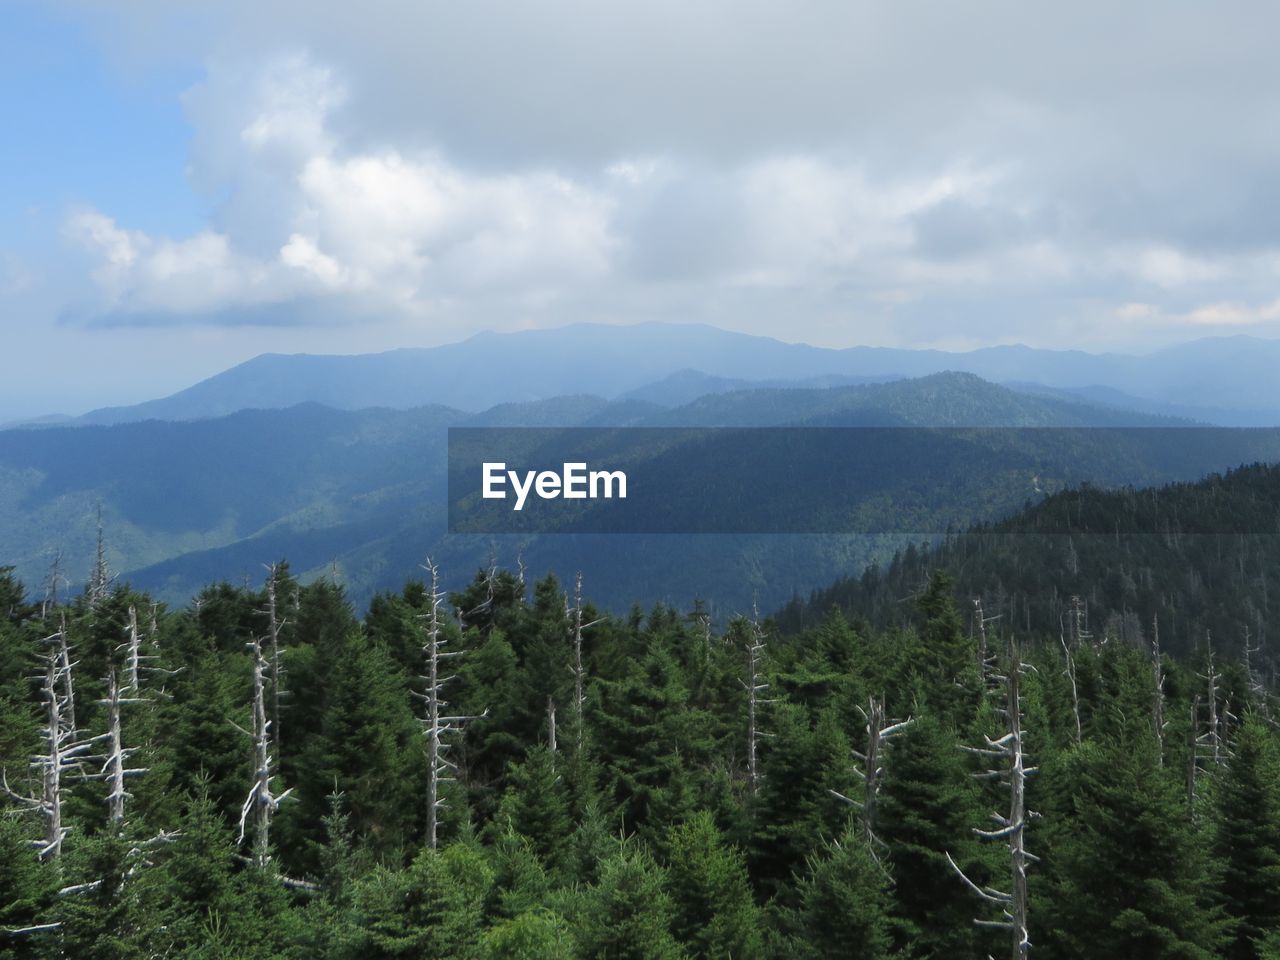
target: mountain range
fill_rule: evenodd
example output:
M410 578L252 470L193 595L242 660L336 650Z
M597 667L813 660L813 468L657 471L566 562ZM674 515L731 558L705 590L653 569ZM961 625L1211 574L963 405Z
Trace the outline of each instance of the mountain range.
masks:
M616 399L581 394L498 404L475 414L446 405L345 410L310 402L279 409L246 409L222 416L0 431L0 563L14 563L28 583L43 583L55 556L69 584L83 583L93 558L97 510L101 507L110 565L121 577L173 601L185 600L206 583L223 577L259 579L263 564L286 557L304 579L336 573L359 604L378 590L398 588L429 554L441 564L450 585L460 585L493 555L509 566L520 553L531 571L586 572L601 604L663 601L682 606L706 597L722 612L772 606L891 555L911 538L901 535L670 535L614 537L590 533L519 537L446 534L446 429L456 426L873 426L1164 427L1188 422L998 386L971 374L945 374L843 386L765 387L711 391L677 407L615 390ZM983 495L964 507L965 520L996 520L1062 483L1091 479L1101 483L1189 480L1258 456L1256 449L1232 443L1189 451L1177 461L1092 440L1068 448L1035 451L1034 472L1026 450L1007 446L986 451L962 496ZM764 460L777 475L775 494L798 509L823 507L816 478L790 472L784 450L741 448L728 452L727 470ZM673 470L693 467L683 451L663 451ZM957 472L955 458L939 461L938 471ZM858 509L892 509L867 500Z
M1240 336L1204 339L1139 355L999 346L963 352L862 347L829 349L696 325L645 323L627 326L589 324L507 333L481 333L459 343L352 356L263 354L172 395L131 406L106 408L56 422L109 424L149 419L184 420L223 416L245 409L279 409L312 402L347 411L379 406L401 409L437 404L476 413L504 403L522 403L575 393L676 407L706 395L752 388L789 387L817 389L918 377L945 371L969 372L989 381L1070 396L1083 402L1228 425L1280 424L1280 393L1275 388L1274 371L1280 368L1280 342Z

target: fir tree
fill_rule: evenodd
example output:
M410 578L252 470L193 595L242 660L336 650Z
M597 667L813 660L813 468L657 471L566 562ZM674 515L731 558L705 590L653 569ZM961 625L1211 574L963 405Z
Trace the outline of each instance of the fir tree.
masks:
M881 960L890 956L891 942L889 912L891 903L889 878L882 864L876 861L861 830L851 824L838 839L831 842L823 853L810 859L807 874L800 886L800 907L801 955L817 960L852 958L859 960Z
M603 863L599 880L591 892L580 943L583 957L593 960L676 960L686 955L671 933L670 920L673 913L673 904L664 889L664 872L640 846L626 842L617 852Z
M750 960L762 954L761 917L752 896L743 855L727 844L709 813L701 812L671 830L668 845L667 889L674 907L672 930L692 957L719 960Z
M1046 774L1039 792L1053 801L1045 808L1044 882L1039 941L1046 958L1088 957L1095 960L1156 956L1181 960L1207 960L1218 955L1227 926L1215 898L1217 868L1209 856L1206 829L1189 815L1184 791L1176 775L1160 765L1154 740L1149 736L1134 742L1086 742L1068 751Z
M1228 960L1255 960L1259 955L1259 942L1268 932L1280 929L1280 758L1272 729L1256 717L1248 717L1233 745L1233 755L1215 791L1218 816L1213 850L1223 864L1222 887L1225 912L1235 922L1234 934L1225 954Z

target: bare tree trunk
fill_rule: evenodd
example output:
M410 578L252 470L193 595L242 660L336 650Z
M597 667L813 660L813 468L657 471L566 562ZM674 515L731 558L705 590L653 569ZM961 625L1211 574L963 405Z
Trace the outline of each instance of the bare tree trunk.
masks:
M121 698L121 690L116 673L113 667L107 675L108 695L106 699L98 702L108 707L107 751L102 758L103 764L100 776L108 783L108 820L117 831L125 823L125 802L130 795L126 789L126 778L147 772L144 768L128 768L128 759L137 750L123 746L122 723L122 704L144 702L138 698Z
M271 717L274 739L277 744L281 743L282 731L281 722L282 674L282 631L287 621L279 615L277 591L279 566L273 563L267 566L268 575L266 583L268 627L269 625L270 663L272 702Z
M158 658L154 654L143 653L142 636L138 621L136 607L132 605L129 608L129 620L126 632L125 643L118 647L116 651L123 651L124 657L125 682L121 690L137 693L141 691L142 674L147 673L166 672L153 665ZM155 640L152 644L154 649Z
M60 629L53 637L56 643L56 655L58 659L58 673L61 679L63 697L64 701L63 712L67 729L75 731L79 728L76 719L73 679L73 663L71 659L71 650L67 630L65 611L60 616Z
M1076 670L1072 647L1064 634L1060 631L1060 640L1064 653L1066 665L1065 674L1070 682L1072 701L1072 708L1075 727L1075 739L1078 744L1082 739L1082 728Z
M747 665L746 678L743 683L748 695L747 736L747 773L748 787L752 793L756 793L761 778L758 763L758 745L763 736L758 724L758 711L760 706L773 701L762 699L759 695L769 687L760 672L765 648L765 638L758 621L758 611L753 604L753 615L749 623L750 631L747 648Z
M424 732L427 739L428 777L427 794L427 846L434 849L438 844L439 813L446 805L440 789L442 784L453 781L458 767L445 756L450 746L447 738L461 730L465 723L476 718L464 716L445 716L443 709L448 704L443 696L444 688L454 677L441 675L442 660L460 655L462 651L444 651L447 638L443 635L440 608L445 596L439 588L438 566L429 560L422 566L430 575L430 610L427 616L427 632L424 654L426 669L423 698L425 702Z
M1211 644L1209 646L1206 673L1197 675L1207 683L1207 694L1208 726L1206 732L1197 737L1198 753L1201 759L1206 759L1216 766L1222 763L1226 752L1223 732L1222 717L1219 708L1219 689L1218 684L1220 676L1217 672Z
M555 753L557 749L556 706L553 698L549 696L547 704L548 745L551 752Z
M252 844L252 863L261 870L270 863L270 827L273 816L280 804L291 792L291 787L278 795L273 793L274 759L272 755L273 733L267 709L266 686L267 662L264 655L262 638L255 637L249 644L253 659L252 683L253 687L252 718L252 731L245 731L253 740L254 760L254 783L243 805L239 822L238 843L244 842L249 819L252 814L253 839Z
M442 762L442 750L440 720L440 709L441 705L439 668L441 653L439 605L443 599L439 587L437 566L429 561L427 567L431 575L430 594L431 609L428 630L428 639L425 651L427 671L426 682L426 729L428 741L427 836L427 847L436 848L438 841L438 814L441 804L439 793Z
M904 721L885 721L884 699L870 696L867 710L859 709L866 721L866 752L854 751L854 755L859 761L862 768L854 770L863 782L863 799L858 802L831 789L833 795L859 808L864 835L874 856L877 847L885 846L875 833L878 795L883 773L881 762L882 753L892 739L904 732L914 721L910 718Z
M1198 759L1199 741L1198 735L1199 715L1201 699L1198 693L1194 698L1190 710L1190 718L1187 784L1188 802L1193 805L1197 798Z
M1023 960L1031 947L1028 922L1027 867L1038 859L1025 849L1025 831L1027 820L1035 815L1027 810L1025 792L1027 778L1036 772L1036 768L1027 766L1024 752L1020 692L1020 678L1023 668L1018 641L1012 634L1009 641L1007 675L1003 678L1006 689L1005 715L1007 720L1007 731L998 739L987 738L984 747L964 748L967 752L1003 762L1001 767L988 770L987 776L1004 781L1009 787L1009 816L992 813L997 830L974 830L983 840L1004 842L1009 853L1010 887L1008 891L979 886L969 879L948 853L947 859L965 884L985 901L999 907L1001 915L999 920L978 919L974 921L979 927L1008 930L1010 935L1010 957L1014 960Z
M572 671L574 683L573 704L574 740L575 760L581 759L585 744L585 693L586 671L583 653L583 632L600 622L599 618L587 623L583 623L583 574L578 572L575 579L575 599L573 611L573 658Z
M986 628L987 624L999 619L1000 614L993 617L985 617L981 599L974 599L974 615L978 633L978 666L983 689L987 688L989 674L994 664L994 656L989 653L987 632Z
M52 609L56 609L58 605L58 591L65 578L61 572L62 553L58 551L54 555L45 583L45 592L41 607L41 622L45 620Z
M1152 648L1153 662L1153 724L1158 746L1158 759L1161 766L1164 762L1166 722L1164 718L1164 677L1159 636L1158 616L1153 616Z
M95 563L90 582L89 599L91 609L96 609L98 605L107 598L111 579L106 556L105 542L101 503L97 507L97 526Z
M1260 651L1261 645L1253 645L1250 629L1246 626L1244 633L1244 665L1246 673L1248 689L1249 705L1268 721L1272 720L1265 683L1261 672L1256 665L1254 658Z
M0 790L10 798L41 815L45 828L41 838L32 842L42 860L59 858L68 828L63 826L64 779L69 775L78 775L91 743L80 739L74 720L74 686L64 619L59 632L43 639L41 644L49 649L41 657L44 667L40 694L45 706L44 751L32 759L31 769L40 775L41 791L39 798L20 795L9 786L6 775L0 772Z
M1010 783L1010 813L1006 823L1011 861L1012 901L1011 905L1012 943L1011 957L1016 960L1024 956L1030 947L1027 911L1027 880L1026 871L1028 860L1025 844L1025 829L1026 817L1025 792L1027 773L1022 737L1020 691L1021 658L1016 636L1011 633L1007 712L1009 721Z
M109 788L107 800L108 806L108 818L111 824L118 828L124 822L125 801L127 794L125 787L125 765L126 755L122 735L120 690L116 674L113 668L108 675L108 749L104 772ZM133 679L136 685L136 672Z

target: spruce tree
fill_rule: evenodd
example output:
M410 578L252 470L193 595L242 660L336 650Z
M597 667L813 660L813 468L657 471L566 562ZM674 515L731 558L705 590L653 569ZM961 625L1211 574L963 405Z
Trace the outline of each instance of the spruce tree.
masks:
M510 920L497 924L484 935L480 945L479 960L573 960L578 956L570 929L564 919L549 910L538 909L525 912Z
M1215 790L1217 817L1214 852L1223 865L1222 895L1226 913L1234 922L1233 939L1226 951L1227 960L1257 960L1260 940L1273 931L1280 930L1280 757L1273 730L1256 717L1248 717L1233 745L1233 755Z
M970 955L975 949L972 899L946 860L947 852L975 880L985 875L972 827L984 819L975 785L953 733L928 712L922 712L889 750L879 806L877 835L887 846L887 858L895 883L894 912L895 945L906 958L945 958Z
M636 842L626 842L602 864L600 879L591 892L579 939L582 956L588 960L678 960L686 955L673 936L670 927L674 907L664 888L665 873Z
M529 750L523 763L513 766L509 778L509 786L498 812L498 819L529 839L533 849L546 867L553 872L558 872L567 865L570 858L572 826L566 787L557 769L557 756L544 746L537 746Z
M713 960L751 960L762 954L761 917L752 895L743 854L727 844L709 812L697 812L686 822L671 829L668 841L667 889L674 907L672 930L692 957Z
M1224 945L1227 926L1216 897L1218 867L1209 855L1207 829L1190 815L1180 774L1160 765L1153 737L1147 737L1101 743L1086 741L1066 752L1045 774L1039 794L1053 802L1045 804L1042 855L1044 878L1040 885L1039 944L1046 958L1106 960L1137 957L1160 957L1175 960L1211 960Z
M891 900L889 876L881 863L876 861L861 830L851 824L838 839L831 842L823 853L810 859L807 874L800 885L800 954L813 960L881 960L890 956L891 938L889 913Z

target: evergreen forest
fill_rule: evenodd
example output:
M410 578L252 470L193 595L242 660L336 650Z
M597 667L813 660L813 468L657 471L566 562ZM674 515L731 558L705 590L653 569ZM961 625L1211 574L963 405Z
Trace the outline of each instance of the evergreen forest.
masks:
M1201 596L1229 586L1237 610L1264 610L1271 554L1173 549L1169 534L1149 556L1082 548L1051 561L1014 536L964 564L952 545L918 551L779 613L715 617L705 603L608 613L590 603L591 573L527 580L523 564L479 570L466 589L446 594L434 565L357 612L337 577L299 582L284 561L265 566L256 582L210 584L183 607L168 607L112 578L102 550L89 583L74 591L54 572L37 590L0 571L0 956L20 958L610 958L1020 958L1280 958L1280 746L1265 638L1255 615L1226 616ZM1201 484L1202 504L1232 484L1273 519L1272 473L1254 468ZM1185 620L1223 625L1195 644L1172 621L1182 606ZM1121 568L1134 590L1109 593Z

